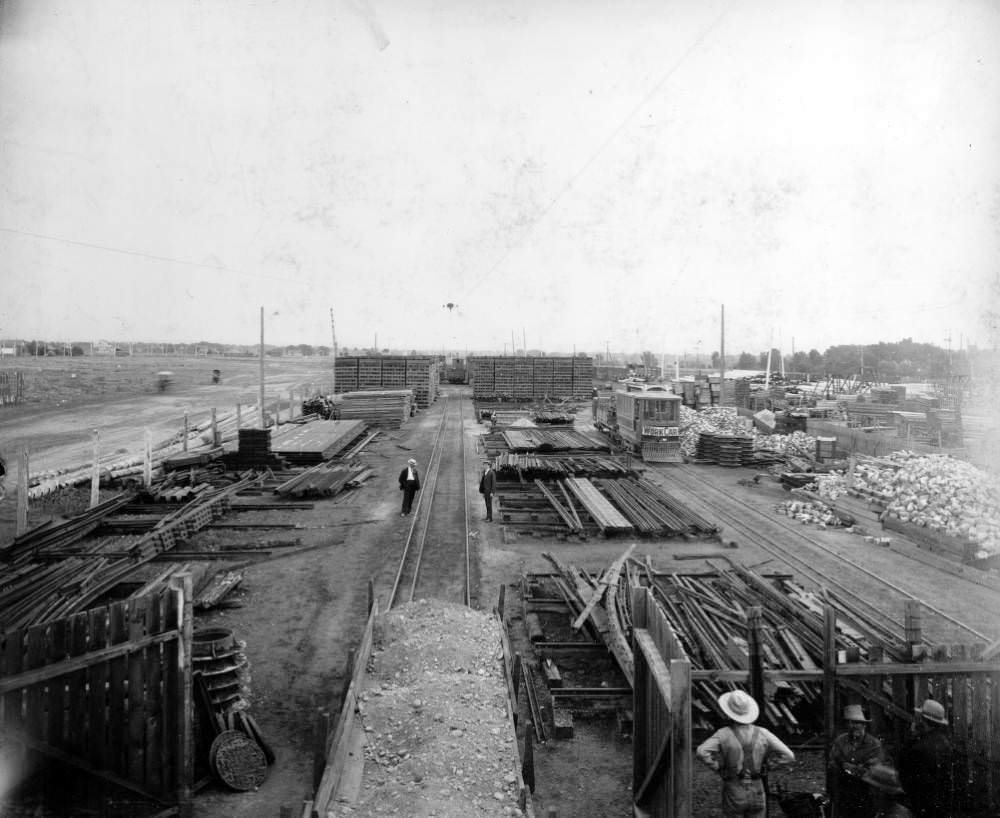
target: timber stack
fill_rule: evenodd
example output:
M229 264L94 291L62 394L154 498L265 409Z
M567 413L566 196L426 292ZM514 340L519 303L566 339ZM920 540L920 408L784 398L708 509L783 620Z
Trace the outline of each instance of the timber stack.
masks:
M505 357L470 357L470 374L475 400L518 401L531 401L549 398L562 398L587 401L591 396L593 385L593 359L585 356L569 357Z
M426 408L436 400L440 374L440 365L437 359L424 356L373 356L336 358L335 367L335 392L339 394L362 391L397 390L411 390L417 407Z

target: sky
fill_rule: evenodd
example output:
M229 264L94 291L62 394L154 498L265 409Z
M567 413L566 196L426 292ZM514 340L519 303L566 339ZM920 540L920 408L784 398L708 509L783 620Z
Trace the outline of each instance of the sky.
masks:
M1000 9L992 0L804 3L799 0L511 0L170 0L3 0L0 11L0 338L256 342L262 306L268 343L330 344L332 309L339 345L498 352L515 346L552 351L689 353L719 349L721 306L725 306L726 351L800 350L910 338L943 346L995 343L984 317L1000 290Z

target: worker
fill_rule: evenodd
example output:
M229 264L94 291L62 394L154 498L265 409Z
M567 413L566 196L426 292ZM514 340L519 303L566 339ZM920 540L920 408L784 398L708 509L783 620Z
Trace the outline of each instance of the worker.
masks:
M898 767L901 783L907 795L912 812L916 818L948 818L951 808L953 788L953 749L948 730L948 722L943 705L935 700L929 698L915 711L918 718L913 726L914 736L900 751Z
M766 810L766 798L762 778L767 763L772 757L777 764L793 763L795 757L792 751L767 729L754 724L760 712L756 701L744 691L734 690L719 696L718 705L730 721L729 725L718 730L695 750L698 758L722 777L722 815L726 818L763 818Z
M486 509L486 521L492 521L492 497L496 490L497 482L495 473L492 469L490 461L483 461L483 472L480 479L479 488L479 492L483 495Z
M883 755L881 742L866 731L869 721L865 716L861 706L856 703L844 707L843 716L847 729L833 740L829 756L829 769L833 776L833 815L837 818L867 818L873 813L874 793L862 778L876 764L882 761Z
M420 488L419 474L417 468L417 461L411 457L399 475L399 487L403 494L402 506L400 516L406 516L410 514L413 500L415 494Z
M900 802L905 792L900 784L898 772L887 764L877 763L864 773L862 781L873 790L874 798L874 808L870 814L877 818L912 818L913 813Z

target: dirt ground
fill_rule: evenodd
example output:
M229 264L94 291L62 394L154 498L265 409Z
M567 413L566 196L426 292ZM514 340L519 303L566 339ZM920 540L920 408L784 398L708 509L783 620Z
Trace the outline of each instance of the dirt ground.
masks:
M239 794L210 783L198 793L194 809L197 818L278 818L282 807L296 807L312 793L317 709L338 713L349 651L358 644L367 616L367 583L372 580L378 597L388 593L410 522L399 517L396 475L409 456L427 464L441 404L414 416L400 431L384 433L360 455L376 474L359 488L332 499L319 500L308 510L242 513L242 522L296 523L296 529L246 533L223 529L200 532L191 547L230 545L291 536L315 550L284 557L277 548L271 561L248 564L239 590L232 596L241 606L198 617L197 626L221 625L232 629L249 657L251 711L278 755L259 791ZM111 391L54 407L0 407L0 450L11 466L17 447L25 444L45 463L72 461L88 451L90 430L99 426L121 447L132 446L146 426L176 431L184 410L206 412L213 406L254 399L255 361L225 369L221 386L208 383L208 366L167 395L156 394L142 378L134 391ZM613 718L578 722L579 741L553 742L535 748L538 778L534 803L539 816L550 806L580 818L629 814L632 750L628 739L617 734ZM523 573L551 570L541 553L548 550L561 561L598 572L625 549L622 540L593 540L583 543L525 538L505 543L500 525L484 523L476 494L471 491L470 536L476 547L477 607L488 611L497 602L501 586L516 583ZM321 365L304 360L289 367L283 362L269 362L269 393L287 393L288 387L326 377ZM815 790L821 781L821 754L803 751L798 765L781 776L794 789ZM718 782L699 770L696 774L696 814L708 818L718 815ZM692 544L643 542L640 551L650 554L655 565L668 564L676 552L692 549ZM965 585L942 578L937 591L958 614ZM13 534L13 491L0 506L0 541L8 543ZM915 564L894 572L897 582L928 583L927 569ZM997 635L994 604L981 607L978 625ZM471 416L466 421L466 442L473 447L482 428ZM31 523L41 522L57 508L52 503L33 509ZM466 477L472 482L478 461L470 452ZM750 564L768 555L741 551L740 558ZM759 492L755 501L765 510L773 499ZM167 368L158 361L149 369ZM200 566L201 573L219 566Z

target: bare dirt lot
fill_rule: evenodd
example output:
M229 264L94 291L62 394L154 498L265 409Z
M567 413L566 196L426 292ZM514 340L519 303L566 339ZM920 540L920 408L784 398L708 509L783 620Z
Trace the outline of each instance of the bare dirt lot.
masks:
M314 503L312 509L242 513L241 520L297 525L293 533L247 533L222 528L200 532L190 545L215 548L266 538L293 536L312 551L247 564L243 582L234 597L241 606L198 618L197 626L219 625L232 629L249 657L251 710L278 756L259 792L237 793L212 784L198 792L194 813L203 818L277 818L282 807L295 807L312 792L314 735L317 709L338 713L349 651L357 645L367 616L367 583L371 579L379 596L390 587L410 521L399 517L396 475L408 456L426 464L441 411L440 404L420 413L399 431L384 433L361 455L376 475L356 490ZM101 427L115 446L128 447L141 440L142 429L177 430L185 409L204 414L212 407L255 398L256 361L223 362L223 384L211 385L209 374L219 363L212 359L183 366L178 361L142 361L129 388L88 391L74 397L54 389L67 404L0 408L0 450L11 465L17 448L27 444L41 464L69 463L88 454L90 429ZM631 746L610 718L578 721L577 739L536 746L536 813L555 806L563 816L630 815ZM505 541L500 524L485 524L477 495L471 491L470 536L476 545L477 606L486 610L496 604L501 586L515 586L522 574L550 570L542 551L597 574L623 551L623 540L594 539L584 542L522 537ZM875 572L890 573L895 583L919 596L931 596L946 611L995 639L1000 632L1000 602L996 593L953 577L933 575L927 566L863 546L863 542L840 531L814 533ZM743 512L770 519L782 492L777 486L751 490L737 487L735 472L709 466L704 475L731 495L740 494L757 510ZM287 388L307 382L321 383L326 374L320 361L268 362L269 395L287 394ZM674 541L642 541L636 553L649 554L655 566L669 566L676 555L702 546ZM802 751L801 764L787 773L787 780L800 789L819 788L819 754ZM696 775L698 816L720 815L716 780L700 771ZM164 368L189 372L190 378L167 394L158 394L145 373ZM7 543L12 535L13 491L0 507L0 540ZM750 565L773 559L769 552L740 543L733 556ZM699 512L711 516L716 499L692 485L685 491ZM845 578L870 594L880 593L873 577L846 570ZM647 475L673 489L677 479L668 466L647 469ZM58 500L33 509L30 519L34 524L59 511ZM466 444L473 448L483 427L470 418L465 425ZM465 478L473 484L478 459L470 455ZM738 531L723 530L723 539L739 539ZM222 564L208 563L197 568L203 574ZM768 525L769 536L785 536L779 528ZM73 373L62 369L52 377L64 380ZM688 569L707 568L707 564L684 563ZM578 419L585 425L589 417L585 408ZM101 361L92 366L118 366Z

